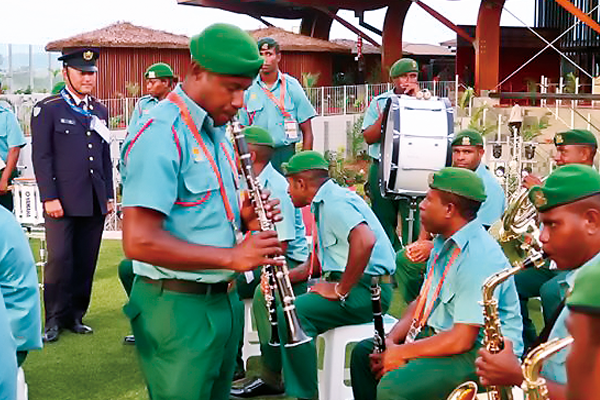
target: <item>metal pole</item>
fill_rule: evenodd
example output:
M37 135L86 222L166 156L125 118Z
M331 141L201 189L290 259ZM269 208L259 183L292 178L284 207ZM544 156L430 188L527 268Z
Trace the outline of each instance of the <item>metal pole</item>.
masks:
M343 88L343 115L346 115L347 113L347 100L348 102L347 93L347 85L344 85Z
M28 46L29 64L29 89L30 89L32 93L34 89L33 70L33 47L31 44Z
M455 76L455 107L459 106L458 105L458 100L459 82L459 77L457 73Z

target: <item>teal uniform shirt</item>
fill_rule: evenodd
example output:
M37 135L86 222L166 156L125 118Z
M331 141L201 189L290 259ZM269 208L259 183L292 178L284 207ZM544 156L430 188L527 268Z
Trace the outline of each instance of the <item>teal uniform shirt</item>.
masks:
M15 400L17 393L17 365L16 344L10 329L9 319L2 295L0 292L0 400Z
M361 223L366 223L375 236L376 242L365 270L364 274L377 276L382 275L393 274L395 270L395 253L390 241L376 216L363 199L355 193L339 186L330 178L318 190L312 202L311 209L314 215L317 226L319 257L323 272L343 272L347 266L349 251L349 236L352 229Z
M541 374L545 378L560 384L567 385L566 361L570 347L569 345L566 348L558 352L544 361ZM560 285L564 287L566 292L574 288L577 277L582 270L600 262L600 252L578 269L569 271L560 282ZM549 336L549 340L557 338L564 338L570 336L566 324L567 319L569 315L568 307L564 307L555 322Z
M272 197L280 201L279 206L283 219L275 224L279 241L284 242L288 242L286 256L301 263L307 260L308 256L308 251L305 227L300 209L295 208L287 191L289 185L285 177L278 172L269 162L258 176L260 182L262 187L270 191Z
M362 127L363 131L375 123L375 122L383 112L388 98L396 95L393 89L375 97L371 102L365 112ZM369 156L379 161L380 155L380 142L377 142L368 146L368 152Z
M122 150L123 178L123 207L140 207L154 210L166 215L164 229L181 240L201 245L230 248L237 242L232 223L228 220L224 201L217 176L211 163L184 122L177 106L169 100L165 100L151 110L138 124L139 129L129 132ZM220 173L228 202L231 208L236 226L241 227L237 188L237 176L232 145L225 137L225 127L215 127L209 115L185 94L180 84L172 91L182 98L206 146ZM135 273L153 279L180 279L214 283L231 279L235 272L227 270L203 270L200 265L198 271L179 271L136 261L132 264Z
M0 159L6 162L9 149L15 147L21 147L26 144L26 140L15 115L10 109L0 104Z
M482 306L482 285L488 277L510 266L498 244L483 228L477 219L468 223L445 241L439 234L433 241L434 246L428 261L426 276L433 267L433 279L428 296L428 304L433 298L433 294L442 276L444 269L450 260L457 247L461 250L455 259L448 272L427 324L437 332L448 331L457 323L483 326L484 321ZM495 289L495 296L498 301L498 308L501 325L502 334L513 342L515 355L519 356L523 353L522 324L517 291L512 277ZM483 332L481 331L477 342L482 343Z
M494 177L487 167L481 162L475 172L483 181L487 197L486 201L482 204L480 209L477 214L480 222L484 225L490 226L495 222L501 218L506 207L506 203L504 191L498 181Z
M240 123L245 126L256 125L266 129L271 135L277 148L302 141L302 134L298 126L296 130L296 137L287 137L285 130L285 119L280 109L264 91L270 91L279 103L281 95L282 78L285 82L285 88L284 109L290 114L292 119L298 123L303 123L312 118L316 115L316 111L308 99L300 83L290 75L279 72L278 78L275 84L269 89L261 79L259 75L245 93L244 98L244 107L239 114Z
M25 351L42 348L41 312L37 273L34 259L26 237L23 232L21 227L12 213L0 206L0 267L0 291L3 296L10 323L11 330L15 338L18 351Z
M129 124L134 130L140 119L148 113L150 109L151 109L159 103L159 100L155 97L150 95L146 95L141 97L136 104L133 112L130 119Z

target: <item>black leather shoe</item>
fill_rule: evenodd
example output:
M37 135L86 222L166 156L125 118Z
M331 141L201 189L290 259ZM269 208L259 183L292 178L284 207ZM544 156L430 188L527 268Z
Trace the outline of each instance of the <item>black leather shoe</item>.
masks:
M68 329L74 333L79 334L89 334L93 333L93 329L79 321L76 321L72 326L68 328Z
M60 335L61 329L57 326L50 326L45 329L45 331L43 337L43 342L48 343L54 342L58 340Z
M273 396L280 395L284 394L284 389L281 387L276 387L269 384L265 382L260 378L256 378L243 386L239 388L231 388L230 395L235 398L251 398L259 396L263 397L266 396Z
M133 335L126 335L123 340L123 344L130 345L135 345L135 336Z

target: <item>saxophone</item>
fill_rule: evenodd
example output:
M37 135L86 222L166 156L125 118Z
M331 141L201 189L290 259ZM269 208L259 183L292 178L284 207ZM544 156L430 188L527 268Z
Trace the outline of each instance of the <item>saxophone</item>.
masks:
M484 320L484 332L483 345L490 353L495 354L500 352L504 347L504 342L501 330L501 324L498 312L498 302L494 297L494 291L498 286L519 271L533 267L538 268L544 264L545 254L538 252L533 252L531 256L521 262L515 262L513 267L501 271L487 278L482 287L482 301ZM477 394L478 386L474 381L467 381L456 388L446 400L459 400L474 399ZM511 388L506 388L498 386L489 386L487 389L487 398L493 400L512 399Z
M565 338L556 338L540 345L529 352L522 365L522 369L524 378L522 385L525 400L545 400L549 399L548 391L545 379L539 376L542 364L544 360L561 350L573 342L573 338L570 336Z
M265 297L272 331L270 345L277 346L279 342L277 314L274 294L277 290L281 300L283 312L286 322L288 340L285 346L292 347L305 343L311 340L302 329L295 308L295 298L291 282L289 278L289 272L285 260L285 256L281 255L272 258L275 260L284 262L282 266L267 265L262 269L269 283L270 291ZM234 118L228 126L229 132L233 138L241 166L242 174L245 178L250 196L260 223L261 231L276 230L273 221L268 218L263 199L261 186L254 172L251 157L245 137L238 121Z

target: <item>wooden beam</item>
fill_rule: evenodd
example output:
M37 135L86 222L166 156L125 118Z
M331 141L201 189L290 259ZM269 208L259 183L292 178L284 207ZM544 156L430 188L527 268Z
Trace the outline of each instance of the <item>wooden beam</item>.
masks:
M317 9L338 22L351 31L356 34L359 35L372 44L378 48L382 47L380 44L363 32L342 18L333 13L328 9L324 7L314 7Z

